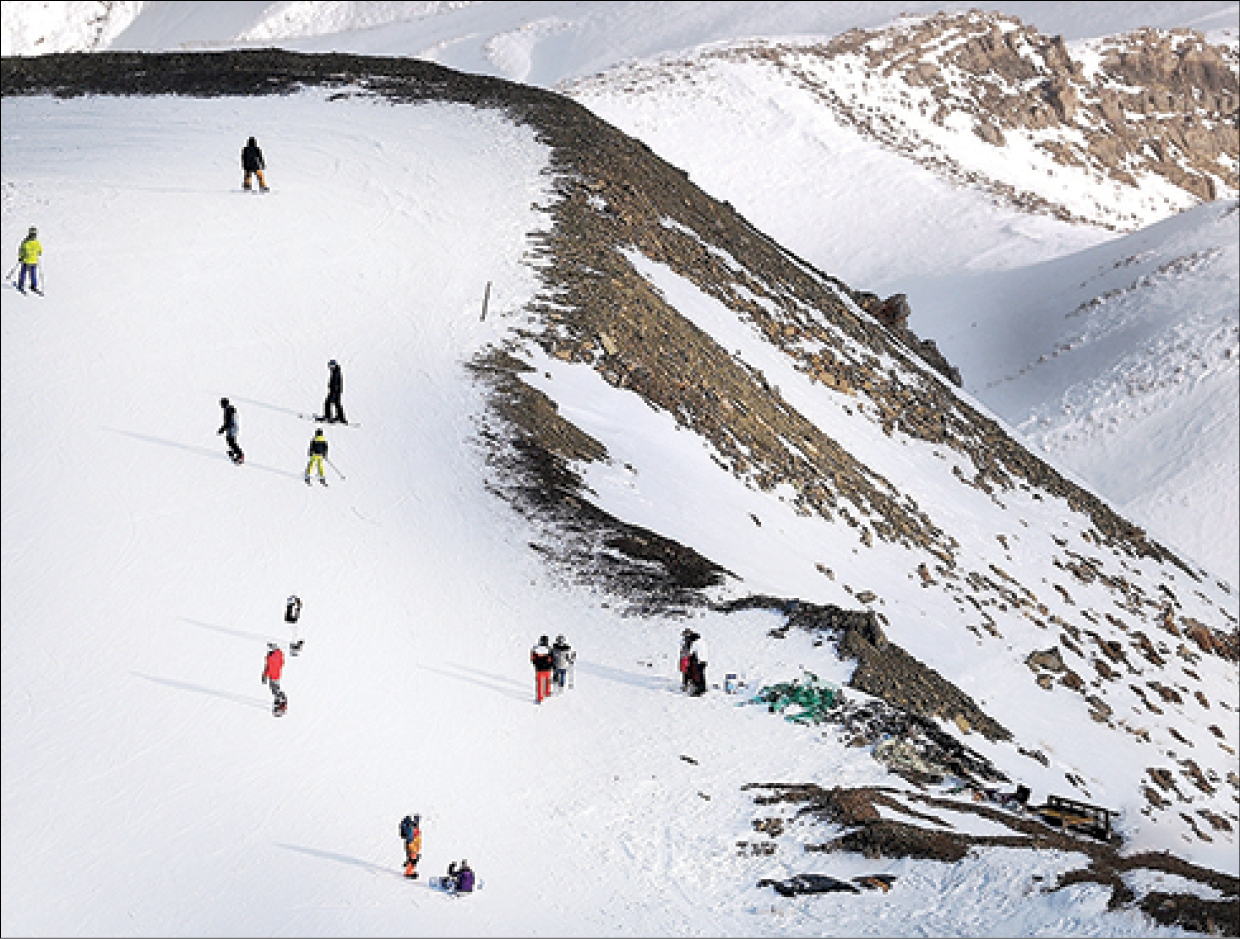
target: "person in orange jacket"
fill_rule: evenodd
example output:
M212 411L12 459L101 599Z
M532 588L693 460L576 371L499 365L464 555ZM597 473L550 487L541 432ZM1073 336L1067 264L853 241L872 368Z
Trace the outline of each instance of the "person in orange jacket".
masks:
M416 866L420 859L422 848L422 834L420 828L420 816L416 815L411 816L407 815L401 821L399 831L405 846L406 858L404 876L411 879L417 879L419 875L416 870Z
M535 671L535 697L537 705L550 695L551 678L554 665L554 659L547 635L543 635L531 650L530 659Z
M280 687L280 682L284 661L284 654L277 643L268 643L268 651L262 676L263 683L268 685L272 692L274 701L273 712L278 716L287 709L287 699Z

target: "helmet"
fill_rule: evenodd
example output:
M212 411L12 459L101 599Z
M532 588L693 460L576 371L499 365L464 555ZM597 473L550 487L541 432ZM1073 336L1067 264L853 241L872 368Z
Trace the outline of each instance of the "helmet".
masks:
M279 649L279 645L274 642L268 642L268 649L273 651Z
M220 399L220 405L223 407L228 407L230 402L228 398L225 397Z
M414 826L417 827L420 825L420 815L412 815L412 821Z
M324 432L322 428L321 427L316 429L315 437L323 436Z
M29 230L28 234L32 236L37 235L37 228L32 226Z
M337 367L338 363L335 359L331 359L328 363L328 366L333 368Z
M548 644L548 638L546 634L539 636L539 644Z
M557 644L561 644L566 643L566 637L562 634L558 634L555 640Z

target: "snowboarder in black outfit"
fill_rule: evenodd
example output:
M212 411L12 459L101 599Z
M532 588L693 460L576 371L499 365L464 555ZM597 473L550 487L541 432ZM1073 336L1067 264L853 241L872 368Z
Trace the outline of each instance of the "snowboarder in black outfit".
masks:
M250 137L241 153L241 160L244 173L243 188L248 191L252 189L251 177L256 175L261 192L267 192L269 188L265 181L265 158L254 137Z
M333 359L328 362L329 373L328 392L324 404L322 420L326 422L332 422L347 423L342 403L343 383L342 372L338 362Z
M220 398L220 404L223 409L223 422L216 434L224 434L228 447L228 455L233 462L238 465L244 462L245 457L238 443L237 438L239 431L239 424L235 406L231 405L229 398Z
M300 598L296 595L290 595L286 603L285 622L292 626L293 639L290 645L290 654L294 656L298 655L304 645L300 635L298 624L302 605Z

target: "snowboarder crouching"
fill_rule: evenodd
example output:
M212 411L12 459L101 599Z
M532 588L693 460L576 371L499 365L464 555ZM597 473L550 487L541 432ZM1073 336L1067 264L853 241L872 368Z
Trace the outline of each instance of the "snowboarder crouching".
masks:
M447 875L445 879L445 886L449 891L457 893L468 893L474 891L476 880L475 875L466 860L462 860L459 865L455 862L451 862L448 867Z
M531 649L530 659L535 671L535 697L537 705L550 695L550 685L554 662L553 656L547 635L539 637L538 643Z
M400 835L405 845L406 859L404 870L404 876L411 879L417 879L419 875L416 870L416 866L420 859L422 847L422 836L420 828L420 816L416 815L411 816L407 815L402 820L399 827Z

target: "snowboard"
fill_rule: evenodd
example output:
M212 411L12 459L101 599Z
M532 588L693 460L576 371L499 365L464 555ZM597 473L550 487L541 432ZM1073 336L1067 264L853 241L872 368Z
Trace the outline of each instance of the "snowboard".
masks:
M346 426L356 428L361 426L359 422L327 421L325 417L319 415L304 413L297 413L299 418L317 423L326 424L333 426Z

